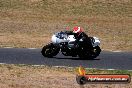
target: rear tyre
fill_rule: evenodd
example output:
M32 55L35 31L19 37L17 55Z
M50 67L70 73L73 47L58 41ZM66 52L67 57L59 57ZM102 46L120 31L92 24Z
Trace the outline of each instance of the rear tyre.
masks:
M59 52L60 48L56 45L55 45L52 43L49 44L43 47L41 52L44 57L51 57L56 56Z

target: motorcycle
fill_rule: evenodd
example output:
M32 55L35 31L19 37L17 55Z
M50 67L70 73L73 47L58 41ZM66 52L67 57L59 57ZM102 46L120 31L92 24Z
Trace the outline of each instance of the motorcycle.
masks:
M93 58L91 59L98 57L101 51L101 50L99 46L100 46L100 42L99 38L95 37L89 37L90 39L90 41L92 45L92 47L88 48L84 46L83 45L84 42L83 39L80 39L76 46L78 47L72 48L74 47L74 43L76 40L76 39L73 32L69 31L60 31L62 32L58 32L54 34L53 35L51 39L51 43L50 43L43 47L41 52L44 57L48 57L50 58L57 55L60 51L64 56L70 56L75 57L79 56L81 58L86 58L90 59Z

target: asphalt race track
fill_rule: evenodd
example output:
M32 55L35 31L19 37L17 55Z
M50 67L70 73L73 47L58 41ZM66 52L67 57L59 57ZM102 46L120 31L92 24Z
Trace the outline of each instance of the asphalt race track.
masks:
M41 49L33 49L17 48L0 48L0 63L13 64L24 64L41 65L58 66L66 66L73 67L82 65L82 66L90 68L108 69L113 69L128 70L132 70L132 52L116 52L102 51L100 55L100 56L93 60L84 60L77 58L63 56L62 54L58 54L56 57L52 58L47 58L42 56L41 53Z

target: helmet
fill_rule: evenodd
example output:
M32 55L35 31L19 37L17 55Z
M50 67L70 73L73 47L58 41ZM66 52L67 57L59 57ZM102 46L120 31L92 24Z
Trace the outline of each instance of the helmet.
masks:
M82 28L77 26L73 28L73 32L75 33L79 33L82 32Z

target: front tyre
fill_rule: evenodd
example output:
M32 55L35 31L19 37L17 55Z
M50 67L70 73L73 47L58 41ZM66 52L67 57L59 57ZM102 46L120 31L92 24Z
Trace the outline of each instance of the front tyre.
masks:
M56 56L59 52L60 48L56 45L55 45L52 43L49 44L43 47L41 52L44 57L51 57Z
M78 54L80 58L87 59L88 58L89 59L93 59L97 57L97 55L98 57L101 51L100 47L98 46L95 47L91 50L82 51L82 52Z
M97 47L94 47L90 55L92 59L93 58L96 58L98 55L99 57L99 55L101 51L100 47L99 46L95 46Z

